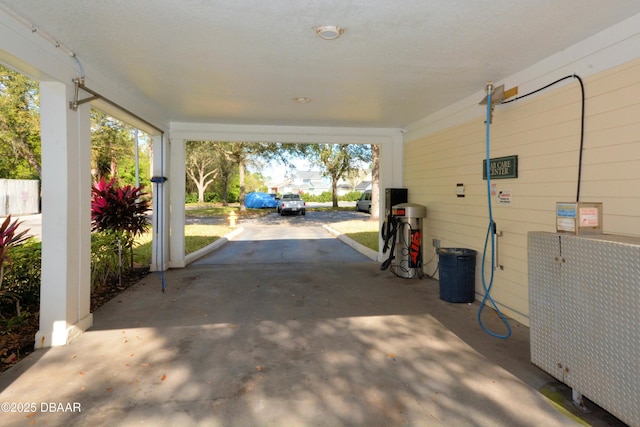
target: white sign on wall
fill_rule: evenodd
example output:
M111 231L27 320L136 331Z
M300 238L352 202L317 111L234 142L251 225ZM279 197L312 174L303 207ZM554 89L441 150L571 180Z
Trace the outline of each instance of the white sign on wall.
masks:
M511 190L499 190L497 193L496 197L497 201L497 204L503 206L510 206L512 197Z

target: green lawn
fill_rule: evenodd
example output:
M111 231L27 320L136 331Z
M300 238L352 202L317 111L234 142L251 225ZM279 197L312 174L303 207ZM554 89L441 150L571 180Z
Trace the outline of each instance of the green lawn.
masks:
M360 220L354 220L352 221L345 221L331 224L331 227L350 238L367 247L376 251L379 251L379 238L378 221Z
M185 254L189 254L210 244L234 230L226 225L213 225L191 224L185 226ZM148 265L151 263L152 243L152 233L148 232L136 239L136 246L134 249L134 260L137 264L144 265Z
M319 207L307 207L307 210L320 211L353 211L356 209L353 207L336 207L338 208L321 206Z
M234 230L230 227L225 225L212 225L193 224L185 226L185 255L196 251L210 244Z

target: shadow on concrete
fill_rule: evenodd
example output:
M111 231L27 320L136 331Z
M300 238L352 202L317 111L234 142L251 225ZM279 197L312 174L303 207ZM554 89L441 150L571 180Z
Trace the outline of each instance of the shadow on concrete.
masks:
M257 226L266 240L232 241L201 264L166 272L167 291L163 294L158 276L151 274L94 313L94 327L70 345L34 353L0 376L0 402L31 402L38 405L36 413L3 413L2 426L34 425L281 426L577 426L576 419L563 414L537 390L553 379L529 363L528 329L513 322L514 335L508 340L498 340L482 332L475 318L478 304L448 304L439 299L437 281L400 279L369 260L355 262L341 252L347 245L321 246L336 239L306 239L304 232L300 241L325 252L322 262L298 261L303 249L285 239L271 239L285 228ZM321 221L309 214L305 217L272 217L273 224ZM81 411L51 411L47 403L81 405ZM584 417L593 426L617 425L616 420ZM487 326L499 328L498 318L486 320ZM259 252L268 260L260 263L252 262ZM237 257L223 258L225 248ZM281 246L290 245L282 258Z
M409 425L504 426L575 425L574 421L559 413L543 396L516 375L490 359L494 339L485 336L485 353L468 344L443 323L456 324L459 331L479 329L462 315L467 306L449 307L438 299L434 280L402 280L369 263L274 266L229 265L194 267L167 272L167 292L162 294L157 276L152 275L95 312L95 327L69 346L54 348L25 360L28 375L0 377L2 400L25 399L32 401L81 402L82 413L38 413L29 418L17 413L3 419L3 425L22 425L30 420L58 425L140 425L275 426L396 426Z

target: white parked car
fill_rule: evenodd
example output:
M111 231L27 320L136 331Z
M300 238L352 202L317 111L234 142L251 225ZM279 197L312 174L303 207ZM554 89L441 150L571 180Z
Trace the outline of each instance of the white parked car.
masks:
M356 202L356 210L359 211L363 211L369 213L371 212L371 190L365 190L362 195L360 199Z

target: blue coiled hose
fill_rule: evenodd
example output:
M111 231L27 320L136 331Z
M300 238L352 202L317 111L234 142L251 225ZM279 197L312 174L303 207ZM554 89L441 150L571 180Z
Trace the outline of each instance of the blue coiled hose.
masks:
M493 284L495 259L495 237L496 227L493 218L491 195L490 160L490 130L492 111L492 102L491 100L493 88L493 84L488 84L487 89L486 135L486 166L487 188L487 197L489 217L489 222L486 235L482 259L482 283L485 294L480 304L477 315L479 324L485 332L495 337L503 339L510 337L511 333L511 326L490 295L491 288ZM507 328L507 333L503 335L498 334L488 329L484 324L482 320L482 313L487 301L489 301ZM485 262L489 240L491 240L491 272L488 286L485 277Z

